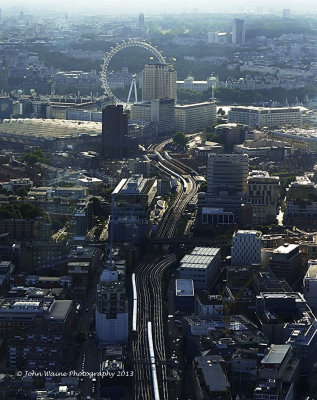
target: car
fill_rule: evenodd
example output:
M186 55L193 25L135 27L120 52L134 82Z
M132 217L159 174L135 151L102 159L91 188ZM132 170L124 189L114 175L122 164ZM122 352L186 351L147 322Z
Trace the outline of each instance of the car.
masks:
M86 308L85 311L88 312L89 312L89 308Z
M181 321L179 320L175 320L174 322L176 323L174 324L181 325Z

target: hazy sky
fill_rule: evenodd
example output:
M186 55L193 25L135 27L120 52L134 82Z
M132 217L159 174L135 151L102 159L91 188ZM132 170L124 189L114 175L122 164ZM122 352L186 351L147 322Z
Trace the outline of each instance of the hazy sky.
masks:
M4 11L12 7L28 9L37 8L46 8L60 10L66 10L69 12L85 11L92 15L97 13L108 14L125 14L123 13L137 14L142 11L146 13L183 12L189 12L193 11L202 12L217 12L221 11L230 12L240 12L253 10L258 12L265 11L269 11L270 8L275 11L285 8L290 8L295 13L317 10L316 0L307 0L303 2L298 2L298 0L264 0L229 0L225 1L213 0L160 0L156 1L144 0L51 0L0 0L0 7Z

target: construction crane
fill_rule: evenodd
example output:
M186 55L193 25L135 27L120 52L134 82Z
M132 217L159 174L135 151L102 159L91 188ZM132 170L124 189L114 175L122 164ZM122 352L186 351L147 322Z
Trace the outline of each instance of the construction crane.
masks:
M230 315L229 313L230 309L241 296L245 290L246 289L251 285L259 273L261 271L268 265L269 261L269 259L267 259L258 269L258 270L253 272L251 276L234 297L232 301L228 302L225 301L225 298L222 293L222 301L224 320L224 328L225 336L228 337L230 336Z

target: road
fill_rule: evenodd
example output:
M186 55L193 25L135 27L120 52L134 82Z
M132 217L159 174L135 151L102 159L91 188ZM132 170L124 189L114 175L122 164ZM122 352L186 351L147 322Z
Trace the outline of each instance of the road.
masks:
M77 371L79 372L83 371L88 372L99 372L99 350L95 341L94 328L94 305L96 298L96 286L99 275L96 274L94 281L91 285L91 288L87 294L82 304L82 309L80 317L76 327L76 331L85 333L86 339L87 339L79 348L80 353L78 359ZM80 378L81 394L81 398L86 399L87 396L96 397L97 385L92 379L93 378L86 377Z

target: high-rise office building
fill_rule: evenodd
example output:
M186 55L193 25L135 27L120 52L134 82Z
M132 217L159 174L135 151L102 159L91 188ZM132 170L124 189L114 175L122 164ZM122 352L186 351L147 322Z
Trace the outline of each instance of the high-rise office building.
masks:
M245 44L245 20L239 19L235 19L233 20L232 31L232 43L236 45L243 44Z
M154 122L158 124L158 131L159 135L165 135L169 134L174 133L175 129L175 125L174 100L172 99L156 99L151 101L151 122Z
M164 99L167 98L171 99L176 100L177 94L177 75L176 71L171 64L157 63L151 64L146 64L143 72L142 97L143 101L148 100Z
M207 193L198 193L198 214L201 215L201 224L231 225L236 219L241 220L245 218L242 208L246 201L248 170L248 156L244 154L243 155L233 154L211 154L208 156L207 177Z
M257 171L250 172L248 179L247 202L252 205L252 221L253 225L262 224L276 223L277 215L279 210L280 186L280 181L278 176L269 176L269 173L265 171Z
M103 147L103 153L106 157L114 159L121 158L126 155L126 144L128 129L128 118L127 114L123 112L123 105L109 105L102 110L102 125Z
M100 345L115 344L123 344L128 342L128 307L126 298L125 285L124 281L117 271L108 270L104 270L100 277L100 281L97 287L96 316L96 333L97 339Z
M232 196L245 194L247 190L248 168L248 156L244 154L210 154L208 158L207 177L207 194L214 196Z
M140 13L138 19L138 26L140 29L144 29L144 14L142 13Z
M232 243L231 254L232 258L231 262L233 266L250 266L253 264L261 264L261 238L262 234L260 231L252 230L239 230L233 234Z
M13 103L11 99L7 97L0 97L0 120L2 119L6 119L11 118L11 116L13 113ZM1 83L1 79L0 81Z
M151 206L157 191L157 181L154 179L147 179L140 175L134 175L128 179L122 179L115 189L112 193L112 213L111 218L113 241L122 243L127 242L137 243L142 239L149 236L151 229L151 222L150 218L151 212Z
M217 116L217 106L215 102L202 102L204 103L199 103L183 105L175 105L175 131L179 132L190 133L197 132L202 130L216 122Z

